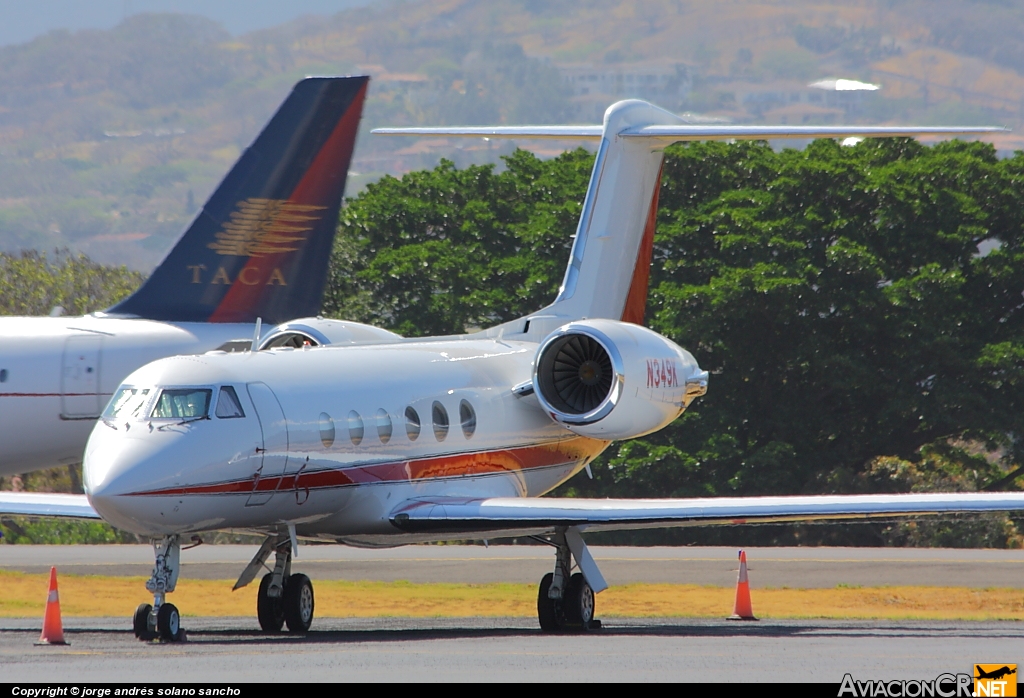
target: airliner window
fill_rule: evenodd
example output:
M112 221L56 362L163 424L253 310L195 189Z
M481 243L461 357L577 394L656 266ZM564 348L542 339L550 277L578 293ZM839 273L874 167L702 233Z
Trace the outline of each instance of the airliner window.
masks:
M353 410L348 414L348 424L350 439L353 444L358 446L362 441L364 434L364 427L363 422L359 413Z
M240 418L245 416L234 388L230 386L222 386L220 390L216 410L216 416L219 418Z
M207 417L212 390L208 389L165 389L161 393L151 413L151 418L171 418L194 419Z
M377 410L376 416L377 430L380 441L384 444L388 443L392 435L393 431L392 421L390 416L386 410L381 408Z
M103 414L103 418L108 419L131 417L138 417L149 393L150 389L126 388L121 388L112 398Z
M460 421L464 435L467 440L471 438L475 432L477 422L475 412L471 404L465 400L460 401Z
M432 420L435 437L439 442L445 440L449 429L449 419L448 414L444 406L439 402L435 401L432 406Z
M407 435L410 441L415 441L419 436L421 429L421 425L419 416L415 409L410 406L408 406L405 411Z

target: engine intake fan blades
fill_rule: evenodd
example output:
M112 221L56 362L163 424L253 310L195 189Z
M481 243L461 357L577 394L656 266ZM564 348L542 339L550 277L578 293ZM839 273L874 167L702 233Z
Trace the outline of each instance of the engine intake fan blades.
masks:
M606 349L594 338L581 334L569 334L554 341L546 349L541 357L538 373L540 391L547 402L556 409L568 414L585 414L594 410L605 400L611 389L614 375L612 361Z

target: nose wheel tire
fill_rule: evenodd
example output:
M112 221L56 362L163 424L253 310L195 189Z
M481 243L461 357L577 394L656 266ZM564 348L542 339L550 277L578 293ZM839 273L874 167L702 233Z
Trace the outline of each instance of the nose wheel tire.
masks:
M149 618L152 611L152 604L144 603L138 606L133 617L133 627L135 636L139 639L146 641L154 639L155 635L149 628Z
M161 639L167 641L177 641L180 637L180 618L178 610L173 604L165 603L160 606L157 617L157 630Z
M300 574L294 574L287 578L282 599L285 624L291 633L304 633L308 631L312 623L314 612L314 599L312 583L306 575Z
M594 618L595 604L595 594L581 573L575 573L570 579L563 603L565 613L566 625L578 630L585 631L589 629Z
M272 598L268 594L273 574L268 572L262 579L260 583L257 600L257 614L261 629L265 632L272 633L277 633L281 631L285 621L283 597Z
M562 600L548 598L548 594L553 580L553 573L548 573L543 577L539 586L537 607L539 623L542 631L551 633L561 631L565 625L565 617Z

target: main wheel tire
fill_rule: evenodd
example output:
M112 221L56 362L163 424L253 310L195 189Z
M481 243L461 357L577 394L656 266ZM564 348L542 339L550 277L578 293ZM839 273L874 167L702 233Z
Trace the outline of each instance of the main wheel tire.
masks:
M543 632L558 632L563 629L565 622L562 601L555 599L551 599L548 595L553 579L553 573L548 573L542 579L539 586L537 606L539 623Z
M149 627L149 617L152 611L152 606L146 602L138 606L133 617L133 627L135 636L141 640L149 640L153 638L153 634Z
M312 623L314 612L314 600L312 583L305 574L294 574L289 577L285 586L283 598L283 613L289 632L294 633L304 633L308 631Z
M173 604L165 603L160 606L157 617L157 629L161 639L171 642L179 640L180 618L178 610Z
M284 606L282 597L273 598L268 596L268 591L273 577L272 573L267 573L260 582L257 600L257 614L261 629L268 633L277 633L281 631L285 621Z
M575 573L570 579L563 603L567 625L577 629L588 630L594 617L595 603L595 595L592 589L585 579L582 573Z

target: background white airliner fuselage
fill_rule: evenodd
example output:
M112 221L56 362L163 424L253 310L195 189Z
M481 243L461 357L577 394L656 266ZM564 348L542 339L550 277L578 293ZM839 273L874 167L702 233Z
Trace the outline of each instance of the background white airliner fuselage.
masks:
M252 336L254 325L202 323L170 323L90 315L79 317L0 317L0 476L81 462L85 444L97 418L116 388L131 371L152 361L172 355L200 353L220 347L228 341Z

